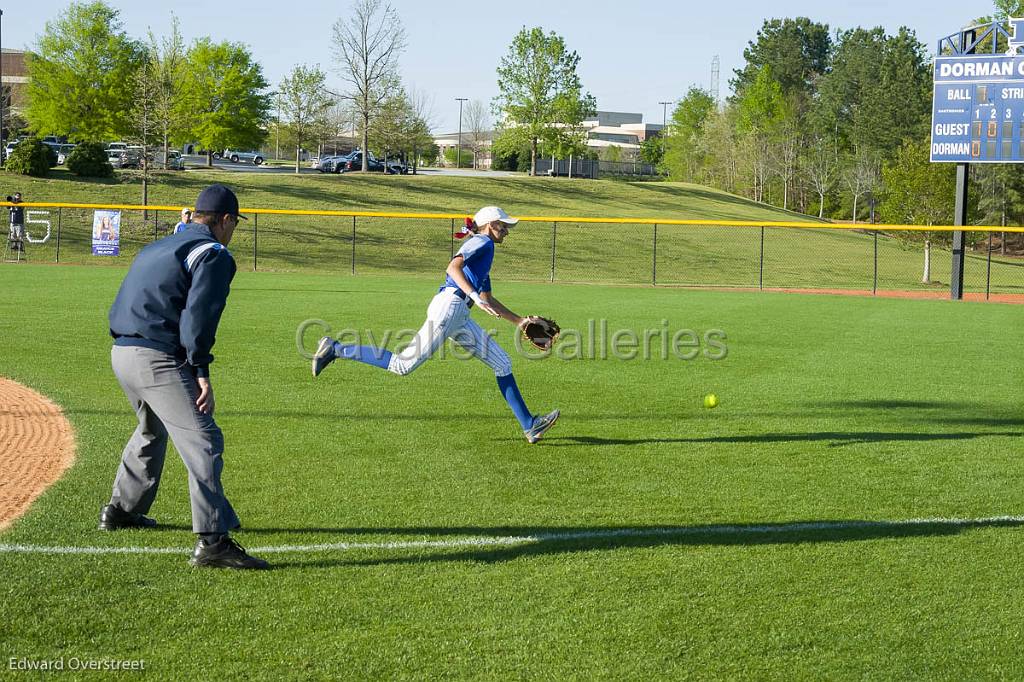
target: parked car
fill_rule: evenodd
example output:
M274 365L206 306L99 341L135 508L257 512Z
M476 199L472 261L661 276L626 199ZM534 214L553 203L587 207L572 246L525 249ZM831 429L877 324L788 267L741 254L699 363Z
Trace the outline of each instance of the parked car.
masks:
M328 173L333 172L334 162L336 158L335 156L323 156L318 159L316 167L319 172L324 173Z
M128 144L124 142L112 142L107 145L107 150L123 150L127 148Z
M221 158L227 159L234 163L245 162L251 162L257 166L261 165L265 159L261 153L254 151L241 151L227 149L220 154Z
M58 155L58 165L64 165L66 162L68 156L71 152L77 145L71 144L63 144L59 146L57 151Z
M57 164L60 165L60 153L62 144L53 140L56 138L50 137L42 140L43 144L50 148L53 152L57 160Z
M411 167L398 159L388 159L387 164L388 169L387 172L391 174L407 174L411 173Z
M342 172L345 163L351 155L351 153L346 154L326 156L322 158L318 167L319 172L334 173L338 173Z
M185 170L184 159L180 151L172 149L168 151L166 159L167 168L173 170ZM152 153L151 158L151 163L153 168L163 168L165 160L163 150Z
M335 172L343 172L358 171L362 169L362 152L356 151L351 154L340 162L340 168ZM394 165L390 162L386 165L375 157L371 152L367 156L367 172L377 172L394 173L398 172L398 167Z
M136 146L126 146L123 148L107 148L108 159L114 168L140 168L142 165L143 155L143 151L142 147Z
M26 138L22 137L8 142L4 150L5 159L10 156L16 146Z

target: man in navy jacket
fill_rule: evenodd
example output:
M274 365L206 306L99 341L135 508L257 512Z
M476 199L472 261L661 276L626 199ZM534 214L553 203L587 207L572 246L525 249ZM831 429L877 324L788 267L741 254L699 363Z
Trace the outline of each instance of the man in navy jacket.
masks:
M194 532L199 536L190 561L191 565L234 568L267 568L267 562L249 555L228 533L241 525L221 486L223 435L213 418L214 398L210 375L216 332L237 267L227 247L240 217L237 196L227 187L216 184L204 189L197 199L192 221L185 229L144 248L134 260L109 313L113 369L138 418L138 427L124 449L109 504L102 508L99 527L104 530L153 527L157 523L146 515L155 499L163 467L168 437L173 441L187 468Z

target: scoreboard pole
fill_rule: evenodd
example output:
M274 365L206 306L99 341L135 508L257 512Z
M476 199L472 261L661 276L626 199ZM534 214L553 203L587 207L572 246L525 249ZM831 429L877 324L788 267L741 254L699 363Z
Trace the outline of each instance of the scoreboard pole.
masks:
M963 294L965 239L965 231L956 229L953 234L950 293L951 300L962 300ZM963 226L967 224L968 189L969 179L969 163L958 163L956 169L956 178L954 226ZM976 36L976 31L972 29L961 32L961 47L974 43ZM974 54L976 50L972 47L964 52L968 54Z
M962 300L963 296L964 261L965 247L965 231L956 229L953 234L951 280L950 287L950 295L952 300ZM967 224L968 188L969 163L957 163L956 168L956 187L955 202L954 225L963 226Z

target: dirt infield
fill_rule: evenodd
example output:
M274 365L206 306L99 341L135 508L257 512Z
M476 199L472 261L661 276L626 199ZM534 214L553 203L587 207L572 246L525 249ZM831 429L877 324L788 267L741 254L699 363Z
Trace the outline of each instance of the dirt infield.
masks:
M74 431L59 407L39 394L18 383L0 377L0 529L4 529L26 512L33 501L62 475L73 463L75 451Z

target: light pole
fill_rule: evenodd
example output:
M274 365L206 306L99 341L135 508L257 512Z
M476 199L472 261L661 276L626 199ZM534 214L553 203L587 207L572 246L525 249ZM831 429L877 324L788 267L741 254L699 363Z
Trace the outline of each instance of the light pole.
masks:
M463 102L467 101L467 98L455 98L459 103L459 129L458 136L457 159L457 168L461 168L461 155L462 133L462 114Z
M280 140L281 118L281 94L276 92L277 108L277 119L275 128L276 130L276 136L275 159L280 159Z
M660 135L661 139L662 153L664 155L665 144L665 140L667 124L667 105L671 103L670 101L666 101L662 102L658 102L663 106L663 128Z

